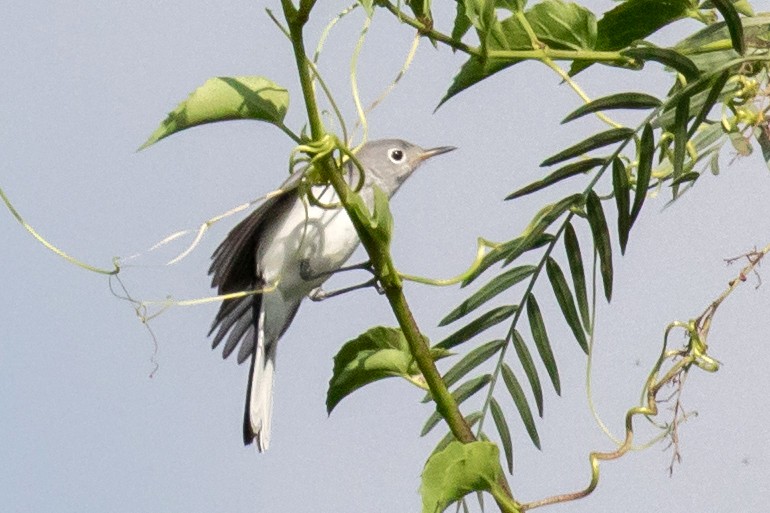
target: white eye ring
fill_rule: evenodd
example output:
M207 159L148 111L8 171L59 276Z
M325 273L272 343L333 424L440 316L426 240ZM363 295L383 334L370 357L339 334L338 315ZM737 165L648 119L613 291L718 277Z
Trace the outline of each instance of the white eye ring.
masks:
M388 156L391 161L395 164L401 163L404 159L404 153L401 149L395 148L391 148L393 149L388 150Z

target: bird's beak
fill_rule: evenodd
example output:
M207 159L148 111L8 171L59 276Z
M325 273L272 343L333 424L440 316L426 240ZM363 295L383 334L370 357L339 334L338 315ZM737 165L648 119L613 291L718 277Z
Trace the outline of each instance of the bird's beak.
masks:
M443 146L430 149L423 150L423 152L418 158L418 162L422 162L426 160L435 156L450 152L458 148L451 146Z

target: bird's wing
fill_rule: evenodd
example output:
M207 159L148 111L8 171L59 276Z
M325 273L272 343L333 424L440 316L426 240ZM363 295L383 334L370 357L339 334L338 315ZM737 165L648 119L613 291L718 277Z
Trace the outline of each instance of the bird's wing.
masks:
M296 200L297 189L303 174L297 171L280 188L281 193L267 199L247 217L234 227L213 254L209 273L212 277L212 287L216 287L219 295L259 289L267 285L258 274L256 267L256 255L261 236L267 224ZM209 335L217 331L212 343L214 349L227 337L222 356L226 358L234 351L240 341L245 340L238 355L238 362L242 364L251 354L254 347L254 313L260 310L261 294L250 294L241 297L224 300L212 324Z

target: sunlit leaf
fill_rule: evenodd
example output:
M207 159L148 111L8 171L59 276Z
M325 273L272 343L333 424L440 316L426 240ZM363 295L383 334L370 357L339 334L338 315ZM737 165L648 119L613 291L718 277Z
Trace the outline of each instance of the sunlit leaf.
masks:
M502 322L514 314L518 307L514 305L506 305L492 309L447 337L435 346L444 349L449 349L465 342L482 332Z
M584 329L589 333L591 324L587 295L587 290L585 278L585 273L581 251L576 233L571 223L568 223L565 228L564 237L565 251L567 256L574 288L578 310L580 311Z
M586 173L592 169L606 163L606 159L600 158L590 158L572 163L562 167L551 173L542 179L534 182L508 195L504 200L510 200L518 198L545 188L567 178Z
M560 381L555 360L550 344L539 306L533 294L529 294L527 301L527 313L530 326L534 341L555 390L560 396Z
M658 98L644 93L624 92L599 98L579 107L563 119L561 123L566 123L588 114L607 110L620 109L631 109L635 110L656 108L660 106L661 102Z
M458 405L460 404L486 386L491 380L491 375L487 374L472 379L459 386L452 394ZM442 417L440 413L436 410L428 419L422 429L420 436L425 436L441 421Z
M625 251L631 226L630 223L630 186L627 169L620 158L616 158L613 162L613 190L615 198L618 217L617 223L618 227L619 242L622 255Z
M502 470L499 464L499 448L492 442L478 441L465 444L455 441L449 443L446 448L430 456L423 470L420 491L422 498L422 513L441 513L452 503L475 491L489 491L498 489Z
M583 155L592 150L625 140L634 135L634 129L624 128L614 128L594 135L544 160L540 165L543 166L548 166Z
M533 393L539 416L543 417L543 397L542 386L534 362L526 345L518 330L513 330L512 342L518 358L526 375Z
M687 17L691 7L691 0L626 0L604 14L597 24L597 39L595 50L603 51L607 50L611 51L620 50L627 47L637 41L643 40L663 27L677 20ZM569 71L573 75L593 64L589 61L575 61Z
M411 369L413 358L409 350L407 341L400 329L379 326L369 330L355 339L346 342L334 358L334 364L333 373L327 393L327 411L331 412L338 403L349 394L365 385L384 378L395 376L407 377L411 375Z
M534 445L541 450L541 445L535 422L523 391L516 377L508 365L504 363L501 369L501 373L507 388L514 402L529 435Z
M207 81L174 109L149 138L139 149L144 149L158 141L175 133L195 126L220 121L249 119L258 120L281 126L287 111L289 102L288 91L266 78L257 76L214 77Z
M566 321L583 351L588 355L588 346L586 336L575 306L574 300L563 273L557 262L553 258L548 257L546 265L547 274L557 300Z
M511 434L503 412L499 404L493 396L490 400L490 411L500 438L504 452L509 473L513 473L513 452Z
M601 204L600 200L594 191L591 191L588 196L586 204L588 221L593 235L594 245L599 256L600 265L600 269L603 281L605 296L608 302L611 300L613 279L613 270L611 246L610 238L605 216Z
M439 326L444 326L451 323L473 311L502 292L506 290L527 278L534 272L536 266L528 265L516 267L495 277L459 305L440 321Z

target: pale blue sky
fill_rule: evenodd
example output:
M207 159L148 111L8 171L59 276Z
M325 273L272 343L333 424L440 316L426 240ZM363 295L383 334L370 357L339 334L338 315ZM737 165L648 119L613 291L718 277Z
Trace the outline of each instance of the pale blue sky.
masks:
M213 353L206 335L216 305L172 309L152 322L158 349L128 304L111 296L106 278L77 269L44 249L3 210L0 214L0 510L7 512L168 512L419 511L419 473L440 432L422 440L417 435L431 407L419 403L423 393L397 380L378 383L345 399L328 418L323 399L338 346L370 326L395 323L383 299L369 291L303 307L279 348L272 445L265 455L241 444L241 419L248 369ZM287 123L298 129L304 117L288 46L256 1L160 3L140 0L132 2L63 1L13 5L0 18L0 153L3 157L0 184L27 220L57 246L92 264L109 267L112 256L139 253L164 237L267 192L284 180L291 143L278 129L256 123L227 123L189 130L138 154L135 150L182 98L212 75L262 74L288 88L293 96ZM411 70L393 94L369 118L371 138L400 137L427 147L452 144L460 148L422 167L394 199L396 264L405 272L443 278L459 273L473 259L477 235L501 241L516 236L549 193L505 204L503 196L540 175L539 161L601 126L592 120L560 127L557 122L580 101L545 68L529 62L507 70L432 112L463 59L423 40ZM770 224L763 201L770 196L770 176L758 155L736 161L726 150L720 177L705 176L689 194L664 211L665 198L651 199L632 233L626 258L616 260L616 291L611 307L600 308L594 385L599 412L617 434L625 409L634 403L669 321L697 316L737 272L721 260L767 243ZM670 455L661 445L604 466L600 488L588 499L548 511L721 511L764 512L770 499L766 362L769 294L748 284L721 308L711 333L711 353L725 364L718 374L691 373L684 401L700 415L681 429L683 460L670 479L666 473ZM512 410L516 465L510 484L524 501L582 488L588 481L587 452L613 447L592 422L583 390L585 359L559 318L548 289L540 290L562 376L563 397L547 392L545 419L538 424L544 451L533 450ZM174 268L155 266L182 246L140 258L123 276L131 294L144 299L191 298L209 295L208 259L233 222L215 225L195 253ZM361 57L359 80L367 104L393 79L408 51L411 32L379 12ZM352 120L347 61L363 20L359 11L333 31L320 67ZM464 291L409 285L406 291L420 325L434 341L450 333L436 323L466 295ZM669 86L664 73L642 75L596 67L579 78L592 97L626 88L662 92ZM322 2L307 38L310 42L343 3ZM549 196L578 190L572 181ZM447 27L447 14L437 7L439 26ZM593 1L603 11L612 2Z

